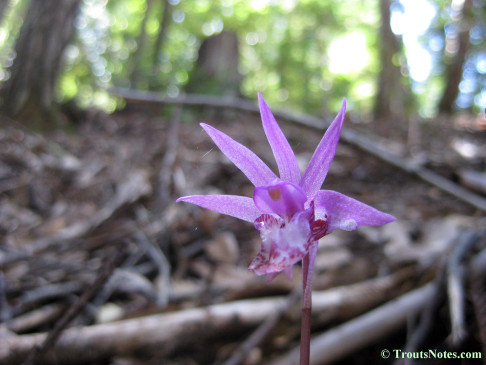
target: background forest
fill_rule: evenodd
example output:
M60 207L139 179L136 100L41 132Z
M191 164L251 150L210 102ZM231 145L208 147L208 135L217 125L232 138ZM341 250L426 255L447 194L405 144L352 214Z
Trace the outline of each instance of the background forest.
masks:
M314 114L337 108L343 96L348 96L350 110L365 120L372 118L430 116L464 110L479 114L486 106L485 76L486 72L486 4L480 0L456 0L304 1L217 1L201 0L189 1L167 0L71 1L51 8L49 14L61 31L53 34L46 30L44 34L63 47L41 49L39 55L32 54L20 43L30 41L19 35L30 1L24 0L3 0L0 10L1 79L7 86L18 71L33 82L23 88L33 88L36 78L27 74L41 71L38 57L61 59L50 64L51 83L56 80L53 90L42 90L43 94L55 93L54 100L63 102L73 99L82 107L94 105L113 112L118 103L105 92L110 86L158 91L172 97L187 91L218 93L218 87L198 76L198 48L205 39L223 32L232 32L235 36L229 56L222 53L210 61L214 63L228 61L232 66L223 65L224 73L216 76L237 83L232 92L251 98L260 90L273 105L280 105ZM10 98L17 99L22 90L10 91ZM75 19L67 17L69 12L78 14ZM14 63L33 63L23 67ZM72 33L72 39L60 38ZM55 27L49 21L45 27Z
M228 194L252 197L256 187L222 154L197 123L206 122L253 150L272 170L275 159L262 128L256 93L261 92L294 151L293 177L311 160L312 153L346 97L347 106L337 151L322 188L338 191L397 218L385 226L364 226L350 232L338 229L320 239L314 265L311 364L412 364L411 359L397 354L428 354L414 363L449 365L451 353L464 365L486 362L486 1L477 0L0 0L0 364L191 365L295 365L298 354L303 272L300 262L292 267L293 280L279 274L271 283L247 270L263 244L252 224L175 200L193 194Z

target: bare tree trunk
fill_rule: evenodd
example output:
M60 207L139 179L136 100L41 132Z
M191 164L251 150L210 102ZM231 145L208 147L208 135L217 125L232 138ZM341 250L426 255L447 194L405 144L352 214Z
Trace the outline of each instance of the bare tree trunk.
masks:
M232 31L224 31L220 33L210 36L203 41L199 49L199 54L197 63L186 89L190 92L218 95L235 96L240 96L241 75L238 70L239 64L239 59L238 38L236 33Z
M0 25L2 21L5 14L5 12L8 7L10 0L0 0Z
M446 40L446 44L450 45L449 47L445 47L446 50L454 49L457 51L452 54L446 54L446 63L448 63L445 75L445 88L441 97L438 108L440 113L445 114L452 114L454 108L453 105L459 93L459 85L462 79L463 71L463 67L469 47L470 41L469 32L472 27L473 19L472 12L473 4L473 0L465 0L462 8L457 16L459 32L454 36ZM451 45L451 42L456 42L456 45Z
M157 87L156 77L159 64L159 57L164 45L166 38L167 30L171 22L172 6L168 0L162 0L163 6L161 10L162 12L162 17L159 30L155 44L154 49L152 64L151 73L152 77L150 79L149 86L150 90L155 90Z
M81 0L32 0L29 7L15 46L16 57L13 64L9 70L11 76L5 83L3 93L3 110L7 115L19 118L36 118L35 123L48 121L55 113L53 105L57 80L61 67L61 62L64 50L72 36L74 28L74 22Z
M405 109L405 93L401 81L401 69L393 63L393 58L400 53L400 44L392 30L390 24L391 15L390 12L391 0L380 0L381 27L380 28L380 56L381 70L379 75L377 95L375 100L374 115L375 119L388 119L392 117L403 117Z
M146 27L147 21L151 11L152 6L154 2L153 0L147 0L146 2L147 6L143 21L142 21L140 33L137 42L137 48L133 54L133 67L130 79L132 88L137 88L138 86L141 70L142 69L141 65L142 59L144 52L146 40Z

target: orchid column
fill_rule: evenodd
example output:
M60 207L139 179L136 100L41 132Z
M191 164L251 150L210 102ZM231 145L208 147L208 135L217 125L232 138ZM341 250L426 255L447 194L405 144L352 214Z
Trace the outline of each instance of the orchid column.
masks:
M293 265L302 260L303 276L301 355L301 365L309 364L311 300L311 285L314 263L317 251L318 240L336 229L353 230L362 225L381 225L394 221L394 217L340 193L329 190L320 190L335 154L344 120L346 104L345 99L339 113L322 138L302 176L294 153L262 96L258 94L259 104L264 131L271 147L279 170L279 177L253 152L220 131L206 124L200 124L219 148L248 178L255 186L253 198L231 195L197 195L182 197L177 200L191 203L224 214L253 223L260 234L262 242L260 251L248 268L258 275L267 275L267 281L271 280L282 271L291 280Z

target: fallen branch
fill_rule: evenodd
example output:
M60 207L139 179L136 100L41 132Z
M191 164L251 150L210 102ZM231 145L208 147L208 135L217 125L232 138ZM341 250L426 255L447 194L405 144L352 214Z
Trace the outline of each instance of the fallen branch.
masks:
M467 169L461 169L458 173L461 183L472 190L476 191L480 193L486 194L486 173Z
M187 105L194 106L205 106L238 109L253 112L258 112L259 110L255 103L251 101L239 98L192 94L186 94L176 97L168 97L161 93L129 89L116 88L112 88L107 91L113 95L119 96L132 103L147 104L145 103L158 104Z
M486 211L486 199L459 185L410 160L397 155L388 150L384 147L379 145L374 141L359 133L343 126L340 139L398 168L411 174L415 175L424 181L448 193L482 211ZM169 104L175 104L199 106L208 106L230 108L258 113L259 109L255 103L243 99L202 95L194 95L188 94L174 98L171 98L159 93L122 89L109 89L110 93L124 98L128 101L142 103ZM324 130L328 127L329 123L324 123L322 119L304 114L300 114L279 110L273 110L274 115L283 119L320 130Z
M58 318L61 313L65 307L65 304L61 303L52 303L54 304L49 304L16 317L8 321L4 324L0 325L0 327L5 325L11 331L15 333L22 333L28 331L45 324Z
M446 269L443 264L431 285L433 285L432 291L432 299L427 302L420 311L418 323L414 326L410 326L407 322L407 327L411 329L408 334L405 346L405 351L410 352L414 352L419 350L421 345L426 342L427 338L437 321L437 314L446 299ZM408 365L414 359L404 359L404 365ZM415 318L411 318L412 322Z
M274 313L287 305L287 297L268 298L237 301L168 313L159 314L92 326L66 329L55 345L38 359L43 363L85 363L104 357L132 353L138 349L155 345L159 351L172 349L176 346L211 337L239 327L250 328L259 324ZM391 276L372 280L354 285L336 288L326 291L313 293L315 313L326 311L337 312L359 307L361 313L392 297L395 288L406 279L406 275L398 273ZM34 348L46 341L46 333L17 336L4 336L0 342L0 363L15 364L21 362Z
M56 343L68 324L74 319L92 298L102 287L112 274L116 267L118 267L126 257L126 252L122 250L113 256L101 267L95 280L83 293L81 297L70 307L67 310L56 324L54 328L48 333L47 333L39 347L38 345L30 352L28 357L24 364L32 364L37 363L38 358L42 357L42 354L48 352Z
M249 352L263 341L268 335L273 328L277 325L283 314L289 310L294 305L301 296L296 289L288 297L286 305L280 308L264 320L261 324L240 346L232 355L229 359L224 362L223 365L236 365L241 364Z
M462 264L464 257L471 249L471 248L484 233L476 231L465 230L453 241L457 241L455 247L449 255L448 259L443 261L434 282L432 300L426 303L420 314L420 319L411 332L407 335L407 342L405 348L406 352L415 352L420 350L424 343L427 343L430 336L438 319L438 314L445 301L448 299L452 329L449 340L452 340L452 345L457 347L465 334L464 311L464 306L465 294L463 290L464 283ZM410 365L414 363L414 359L409 358L403 360L404 365Z
M457 244L448 261L447 270L447 292L449 300L449 307L451 322L451 333L449 338L453 345L459 346L467 335L465 305L466 307L466 291L465 284L466 268L462 262L468 252L479 239L481 236L476 232L465 231L461 236Z
M471 262L468 274L469 278L469 284L471 288L471 293L478 330L482 345L483 353L483 358L486 353L486 248L483 248L483 250L475 256Z
M405 324L407 317L416 313L433 297L434 289L433 284L428 284L423 287L410 292L361 316L346 323L330 330L323 334L312 339L311 346L310 363L313 365L319 365L328 364L372 343L378 339L383 337ZM280 365L297 364L299 357L299 347L292 350L270 364L273 365ZM377 358L380 357L380 353L376 353Z
M71 282L57 283L37 287L31 290L25 291L20 298L20 302L22 306L27 307L40 302L57 298L64 298L69 296L75 293L79 293L83 290L84 284L78 281L69 281Z

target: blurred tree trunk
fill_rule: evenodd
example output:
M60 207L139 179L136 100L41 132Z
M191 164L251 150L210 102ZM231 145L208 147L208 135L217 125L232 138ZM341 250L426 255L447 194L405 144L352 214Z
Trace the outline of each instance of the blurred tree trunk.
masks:
M5 12L8 7L10 0L0 0L0 25L2 21L5 14Z
M311 75L310 66L306 65L308 59L307 54L311 47L312 43L313 34L311 29L306 29L303 34L302 45L302 51L301 58L302 66L300 72L302 84L303 91L302 98L300 104L306 109L310 108L310 93L311 95L310 85Z
M74 22L81 0L32 0L27 12L15 46L16 57L9 70L10 76L3 86L3 112L10 116L34 123L52 122L52 118L58 115L54 106L55 88L60 70L63 53L72 36L74 28Z
M149 86L150 90L155 90L157 87L157 75L160 62L160 55L164 45L166 38L167 30L169 26L171 21L172 7L168 0L162 0L162 17L154 48L152 63L151 72L152 77L150 79Z
M457 19L454 25L458 30L453 36L446 38L445 57L447 66L446 71L444 76L445 80L445 88L440 99L438 108L440 113L445 114L451 114L454 109L454 103L459 93L459 85L462 79L463 72L463 68L467 53L469 49L470 41L469 33L474 21L473 16L473 0L465 0L461 9L455 14L451 14L452 19Z
M406 95L402 81L400 66L395 65L394 60L397 62L402 48L400 42L392 31L390 23L391 15L390 8L391 4L391 0L380 0L380 12L381 16L380 37L380 57L381 69L378 80L378 87L377 94L375 99L374 114L375 119L388 119L398 117L403 118L405 110L405 103Z
M142 71L142 60L144 53L147 35L146 30L146 25L151 12L152 7L154 0L146 0L146 11L142 22L141 27L140 33L137 40L137 47L135 51L132 55L133 62L133 66L131 75L130 79L131 87L137 89Z
M242 77L239 72L239 60L238 39L236 33L231 31L224 31L218 34L210 36L203 41L199 49L198 60L186 89L190 92L219 95L236 96L240 96L240 86Z

